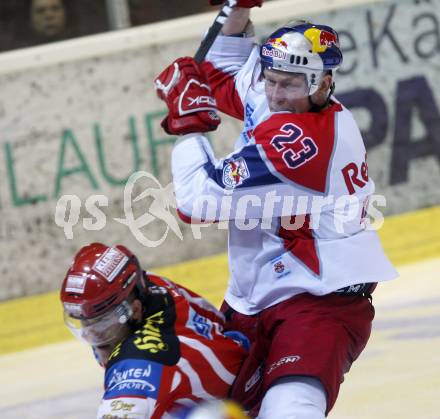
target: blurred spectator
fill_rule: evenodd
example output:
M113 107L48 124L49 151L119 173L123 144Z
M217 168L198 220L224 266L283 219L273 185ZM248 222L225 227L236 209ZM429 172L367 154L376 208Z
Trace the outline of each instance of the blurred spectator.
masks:
M62 39L66 28L66 12L63 0L31 0L30 13L30 18L31 28L35 35L35 39L41 39L42 42L47 42Z
M104 0L0 0L0 51L2 51L33 46L51 42L108 31L107 13Z
M57 41L108 31L107 15L106 11L105 0L27 0L29 13L28 26L30 30L25 35L23 46L27 46L38 45L44 43Z

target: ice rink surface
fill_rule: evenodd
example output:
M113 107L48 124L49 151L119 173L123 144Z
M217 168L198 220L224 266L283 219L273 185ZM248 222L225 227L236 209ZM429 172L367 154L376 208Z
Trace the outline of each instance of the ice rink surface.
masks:
M440 270L440 257L403 266L398 269L401 275L398 280L383 284L374 293L376 315L372 337L366 349L347 376L342 386L339 399L329 417L333 419L393 419L440 419L440 282L438 274ZM89 348L73 340L61 342L0 356L0 366L2 385L0 404L0 418L5 419L85 419L94 417L102 389L103 371L95 362Z

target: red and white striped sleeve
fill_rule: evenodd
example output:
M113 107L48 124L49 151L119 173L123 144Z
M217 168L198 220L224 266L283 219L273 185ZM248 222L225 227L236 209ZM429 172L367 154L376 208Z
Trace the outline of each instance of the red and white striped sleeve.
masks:
M240 120L244 120L244 108L245 96L251 83L258 55L256 45L253 38L246 38L230 36L219 36L211 48L205 60L201 65L207 77L217 103L219 110Z

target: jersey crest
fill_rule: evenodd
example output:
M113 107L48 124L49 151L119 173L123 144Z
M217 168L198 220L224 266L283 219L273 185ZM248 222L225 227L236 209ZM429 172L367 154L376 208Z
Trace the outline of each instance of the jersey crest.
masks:
M241 157L234 160L230 160L225 163L223 170L223 183L226 188L232 189L242 184L250 175L246 162L244 158Z

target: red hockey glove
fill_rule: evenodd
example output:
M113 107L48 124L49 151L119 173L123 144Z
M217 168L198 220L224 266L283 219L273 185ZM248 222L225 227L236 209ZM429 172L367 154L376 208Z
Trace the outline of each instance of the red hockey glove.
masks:
M261 7L262 6L263 0L237 0L237 3L235 7L247 8L251 8L256 7L254 6ZM224 0L209 0L211 6L212 5L219 5L224 3Z
M220 123L220 119L216 112L217 111L216 102L211 94L211 90L199 68L198 64L190 57L184 57L176 60L161 73L154 81L158 96L165 102L169 110L168 114L161 124L164 129L168 134L181 135L196 132L205 132L215 130Z

